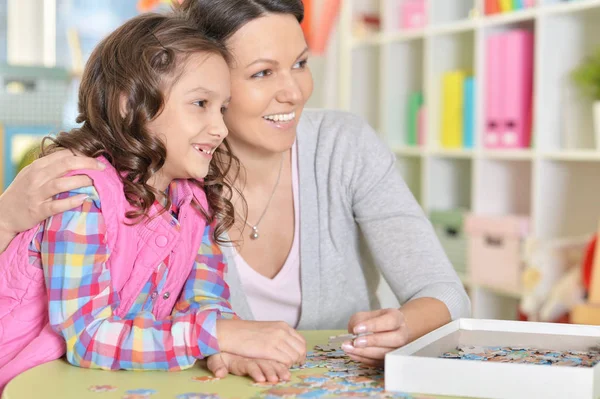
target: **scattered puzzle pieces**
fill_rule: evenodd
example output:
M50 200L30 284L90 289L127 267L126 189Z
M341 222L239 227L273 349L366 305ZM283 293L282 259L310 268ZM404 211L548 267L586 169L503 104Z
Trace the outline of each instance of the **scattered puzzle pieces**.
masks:
M328 370L323 374L313 374L295 373L294 376L301 381L294 383L288 382L283 385L269 388L256 395L253 399L305 399L354 398L387 399L401 398L406 399L424 399L424 397L417 397L405 394L386 392L384 388L384 378L382 369L369 367L353 361L342 351L338 348L333 350L327 345L315 346L315 350L307 353L307 360L305 364L290 369L294 371L306 369L321 368Z

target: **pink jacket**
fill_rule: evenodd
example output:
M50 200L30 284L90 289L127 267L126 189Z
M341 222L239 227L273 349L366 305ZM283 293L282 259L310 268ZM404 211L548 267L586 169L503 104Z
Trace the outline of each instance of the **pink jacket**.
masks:
M177 188L185 200L179 212L181 218L186 218L179 232L173 230L164 218L159 217L134 225L129 225L124 213L132 209L123 194L123 187L116 170L101 158L108 165L104 171L80 171L73 174L85 174L91 177L102 202L102 210L107 229L107 244L111 254L108 267L119 265L111 268L112 286L119 294L121 301L116 313L119 317L126 314L157 266L170 253L170 263L176 270L170 269L169 274L182 281L187 277L201 243L206 221L198 211L192 207L191 200L195 199L205 210L208 206L204 191L185 180L178 181ZM0 393L5 385L15 376L33 367L60 358L65 352L64 339L53 331L48 324L48 305L43 270L30 264L28 257L28 248L40 226L34 228L18 235L4 253L0 254ZM178 295L173 295L167 300L161 301L153 311L157 318L165 318L170 315ZM150 217L157 213L159 208L151 207Z

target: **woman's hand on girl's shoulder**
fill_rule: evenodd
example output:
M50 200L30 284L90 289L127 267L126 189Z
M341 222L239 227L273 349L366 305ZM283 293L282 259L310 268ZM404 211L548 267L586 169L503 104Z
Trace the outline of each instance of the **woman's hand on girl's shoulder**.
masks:
M86 199L86 195L79 195L60 200L52 199L55 195L75 189L92 185L91 178L82 175L65 177L65 174L75 170L84 169L101 170L105 168L103 164L92 158L74 155L69 151L63 150L41 158L24 168L0 197L0 232L14 235L27 230L51 216L79 206Z
M222 378L226 377L230 373L239 376L249 376L256 382L264 382L275 383L281 381L289 381L291 377L288 367L281 363L272 360L248 358L228 353L223 352L210 356L207 361L207 368L212 372L215 377Z

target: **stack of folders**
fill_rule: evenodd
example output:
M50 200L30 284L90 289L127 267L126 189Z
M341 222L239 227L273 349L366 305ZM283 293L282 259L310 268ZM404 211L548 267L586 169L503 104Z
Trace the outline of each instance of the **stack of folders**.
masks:
M486 38L484 119L484 131L483 144L485 148L504 149L528 148L531 144L533 77L534 45L534 36L532 32L524 29L516 29L494 34Z
M468 75L466 71L459 70L445 72L442 78L442 107L441 130L441 144L443 148L453 149L460 148L473 148L474 143L475 123L475 78Z
M485 0L485 14L487 15L514 11L534 7L535 5L535 0Z

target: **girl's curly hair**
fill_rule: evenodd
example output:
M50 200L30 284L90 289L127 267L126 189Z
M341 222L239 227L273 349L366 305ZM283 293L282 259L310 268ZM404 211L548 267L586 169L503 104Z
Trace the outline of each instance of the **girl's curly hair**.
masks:
M160 140L149 133L147 123L159 115L165 105L165 95L181 75L190 55L200 53L219 55L230 61L229 55L224 46L214 40L205 38L181 13L160 14L146 13L131 19L108 36L95 48L86 65L79 90L79 114L76 121L84 125L67 132L62 132L47 145L42 146L42 156L62 148L90 157L104 156L118 172L124 186L124 193L128 202L137 209L126 214L127 218L140 222L161 193L148 184L148 180L163 167L166 159L166 148ZM230 199L232 191L225 179L231 165L240 163L232 155L227 144L223 143L216 151L208 173L203 182L196 183L206 191L210 212L200 209L210 224L216 217L217 223L213 239L222 244L221 235L234 224L234 209ZM120 104L122 96L126 97L127 110L123 116ZM171 206L168 198L165 210Z

